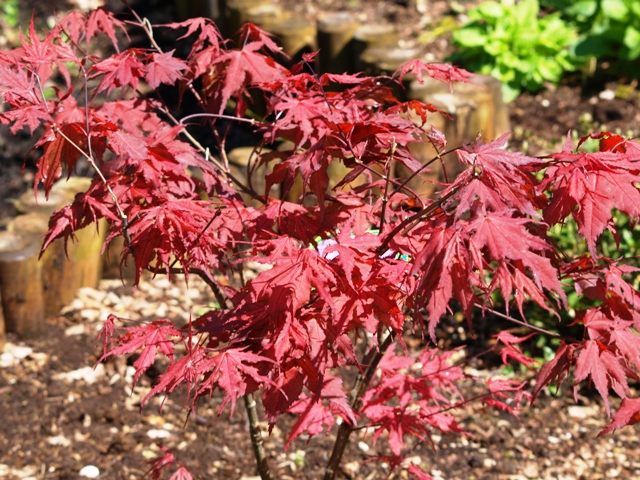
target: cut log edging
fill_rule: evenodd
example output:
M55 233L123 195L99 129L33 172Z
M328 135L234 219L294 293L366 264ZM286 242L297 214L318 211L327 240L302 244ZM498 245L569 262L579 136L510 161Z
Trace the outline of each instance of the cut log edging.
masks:
M0 350L8 333L13 333L23 339L40 337L46 330L45 320L58 314L62 308L70 304L80 288L89 287L96 288L105 271L116 277L130 278L131 268L120 273L119 264L124 242L112 242L104 256L102 251L107 231L107 223L105 219L74 232L74 240L67 241L66 248L63 238L52 242L44 252L40 253L43 238L49 228L49 219L53 212L73 202L76 194L86 191L90 187L91 179L87 178L72 177L69 181L61 180L55 184L47 200L42 192L27 191L14 203L16 216L8 223L7 230L0 233Z

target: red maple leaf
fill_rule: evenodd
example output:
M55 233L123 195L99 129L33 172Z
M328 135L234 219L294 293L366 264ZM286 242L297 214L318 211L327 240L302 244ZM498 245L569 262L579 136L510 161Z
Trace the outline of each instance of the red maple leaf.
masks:
M640 167L635 153L612 151L604 151L596 153L572 153L570 140L568 138L562 152L550 156L556 161L545 170L545 177L539 186L539 191L550 190L552 194L549 204L544 211L544 220L551 225L561 222L571 213L579 226L579 232L586 240L591 256L597 257L595 242L602 232L611 225L612 209L616 208L630 216L636 218L640 216L640 192L636 186L640 180Z
M247 44L240 50L233 50L222 54L216 58L212 66L216 72L215 82L223 87L215 89L210 101L215 113L222 113L230 98L240 96L247 91L248 85L252 84L267 83L282 78L289 72L270 57L259 52L266 44L262 41L254 41Z
M543 365L538 374L536 381L536 385L532 395L532 402L535 400L541 391L555 380L559 386L567 375L571 367L575 361L574 353L575 347L572 345L566 345L563 341L557 351L554 358Z
M149 85L155 89L161 84L173 85L178 80L182 78L181 71L186 69L187 65L183 60L173 57L173 52L176 50L172 50L164 53L153 53L148 57L148 61L146 65L146 71L145 78Z
M423 74L447 84L450 90L453 91L453 86L454 82L474 83L470 80L478 75L448 64L440 63L428 63L417 58L406 63L397 69L393 77L397 77L401 80L406 75L410 73L414 74L420 83L424 83Z
M62 167L63 163L68 169L69 175L73 172L77 160L86 154L87 142L87 134L85 130L85 125L80 123L70 123L61 126L57 131L52 132L53 139L43 144L44 149L44 153L38 164L38 171L35 177L34 187L37 188L40 182L44 183L45 192L49 192L55 181L61 176Z
M98 8L90 13L86 23L85 32L85 38L88 46L91 39L95 37L98 32L106 34L110 39L115 50L119 53L119 48L116 33L116 28L120 29L129 38L123 22L117 19L113 13L108 11L103 8Z
M532 333L523 337L518 337L509 333L509 332L505 330L494 336L497 340L505 345L500 352L503 363L507 364L509 358L513 359L528 367L532 364L536 363L536 360L523 354L523 353L517 344L522 343L537 334Z
M616 391L618 395L624 398L629 391L625 370L616 356L599 342L591 340L587 340L579 354L576 361L574 394L577 402L577 384L590 376L605 404L605 408L608 415L610 415L610 407L608 399L608 392L610 388Z
M179 469L175 471L169 479L170 480L192 480L192 476L190 472L184 467L180 467Z
M158 350L172 360L173 354L174 342L167 337L181 337L180 333L168 319L163 319L154 321L139 327L126 327L126 333L118 337L116 341L119 345L108 350L98 361L102 361L110 356L127 354L142 350L138 358L133 365L136 370L134 377L134 385L143 373L154 363L157 352Z
M514 209L533 218L539 218L538 210L542 207L541 200L535 193L535 178L526 170L541 167L543 163L534 158L525 156L517 152L510 152L505 150L508 133L491 142L485 143L479 138L471 148L467 146L455 151L462 164L469 167L444 191L443 196L460 189L452 201L458 201L456 209L456 216L460 217L470 210L476 200L480 200L486 209L498 212L508 209Z
M89 71L93 79L94 77L103 76L96 91L96 93L106 90L109 95L115 88L131 86L134 90L145 73L145 65L137 58L144 53L142 49L129 49L124 52L115 55L94 65Z
M269 358L252 353L243 348L229 348L219 352L216 356L210 358L206 363L206 368L212 371L201 387L201 392L213 390L212 386L214 382L227 393L218 411L218 416L227 404L231 402L231 415L235 409L235 405L238 398L257 389L259 383L272 384L271 380L260 374L256 365L272 362Z
M179 40L188 37L199 30L199 36L192 44L192 49L190 54L190 58L196 52L208 46L213 46L216 50L220 50L220 41L222 37L214 22L208 18L199 17L197 18L188 19L182 22L175 22L164 25L163 26L173 29L187 27L188 29L185 34L178 38Z
M355 424L355 416L349 404L340 378L327 373L317 392L311 398L304 394L289 408L289 412L298 415L298 419L292 428L284 448L287 448L293 440L306 431L311 436L322 433L325 428L330 429L335 423L336 415L340 415L344 421Z
M69 45L63 42L57 43L53 41L58 39L56 30L50 32L44 40L40 39L35 29L33 15L30 22L28 41L23 35L22 31L20 31L20 38L22 46L22 52L17 59L30 67L31 72L36 75L41 85L45 84L51 77L53 73L53 65L57 66L60 73L66 81L67 86L70 86L70 76L65 62L78 64L79 62Z
M620 408L616 412L611 423L600 432L598 434L599 437L613 431L613 430L627 426L633 425L640 422L640 398L623 398Z
M419 480L434 480L434 477L433 477L422 469L421 467L417 465L412 463L407 467L407 471L410 473Z

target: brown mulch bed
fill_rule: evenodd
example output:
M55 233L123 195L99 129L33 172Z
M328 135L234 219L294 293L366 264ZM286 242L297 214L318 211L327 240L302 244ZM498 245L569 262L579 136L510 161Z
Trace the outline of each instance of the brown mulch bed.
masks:
M216 395L202 402L187 422L179 396L153 399L140 411L140 402L156 380L162 365L153 366L132 389L133 357L114 359L95 367L102 350L95 342L105 317L111 312L137 322L166 316L179 324L212 303L205 285L192 278L188 288L181 283L171 283L165 278L145 279L134 294L117 280L103 280L98 289L83 289L63 314L51 320L46 338L36 341L9 343L0 359L0 478L74 479L85 466L98 467L102 479L140 479L148 468L146 462L160 455L160 445L169 448L199 478L249 479L256 476L243 405L239 404L232 416L228 406L219 418L217 412L222 398ZM534 478L557 479L640 478L640 437L634 426L600 439L595 436L607 423L600 400L582 395L576 405L568 392L556 398L544 396L532 407L525 409L519 419L474 403L460 412L458 418L470 436L434 435L436 451L423 444L414 446L410 458L426 467L436 479L519 479ZM285 415L265 442L271 465L278 478L317 479L330 453L333 435L297 441L286 451L282 449L293 419ZM342 462L342 478L357 480L385 478L389 472L384 464L366 461L384 452L384 440L374 447L371 433L362 432L354 438ZM497 375L500 371L469 371L477 375Z

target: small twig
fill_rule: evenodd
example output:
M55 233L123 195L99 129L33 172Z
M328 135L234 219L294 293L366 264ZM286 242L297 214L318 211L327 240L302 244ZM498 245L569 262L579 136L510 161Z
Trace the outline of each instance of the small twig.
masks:
M207 272L198 268L192 267L188 269L188 273L194 274L202 279L212 291L221 308L227 308L226 298L219 287ZM179 275L187 273L184 268L178 267L169 267L164 270L173 275ZM155 269L150 267L146 267L146 270L156 275L160 269Z
M462 147L457 147L450 150L446 151L442 153L438 153L428 161L423 164L419 169L414 172L401 183L389 196L390 199L392 197L402 189L406 187L409 182L430 165L434 162L439 159L443 163L442 157L443 157L461 148Z
M579 342L579 340L572 337L567 337L555 332L550 331L545 329L520 320L514 318L510 316L497 311L491 308L475 303L474 305L475 307L489 312L496 316L508 321L528 328L539 333L541 333L554 338L559 338L567 341L568 342Z
M250 119L221 114L205 113L195 113L197 114L192 114L185 117L180 120L180 123L183 124L188 120L194 118L204 117L208 117L220 119L224 119L234 121L248 123L253 126L257 123L255 119Z
M379 347L372 346L368 353L363 360L363 365L368 365L365 371L359 375L349 397L351 408L357 411L361 405L361 398L364 394L376 371L379 363L386 351L395 339L395 335L391 332ZM333 450L331 456L325 469L324 480L333 480L338 472L341 459L348 443L351 433L355 430L356 426L350 424L346 421L343 421L339 428Z
M387 175L379 172L364 163L361 158L357 155L342 129L337 129L342 140L348 148L353 157L354 161L359 165L373 174L377 175L382 179L393 184L399 189L403 188L418 199L420 199L419 195L404 185L402 186L396 181L392 179ZM326 104L332 114L334 114L334 110L333 106L330 102L323 87L320 83L319 79L315 73L314 73L313 77ZM309 69L313 72L313 68L305 61Z
M123 227L123 234L129 246L131 245L131 240L128 234L128 218L120 206L117 199L116 195L108 184L106 179L92 157L90 156L81 148L67 136L54 124L52 126L52 130L63 138L72 145L75 149L79 151L94 169L100 178L108 192L121 219Z
M215 166L244 193L246 193L259 201L263 201L262 197L246 185L235 176L231 172L228 166L228 160L226 160L226 154L222 148L221 150L221 154L224 164L214 157L209 154L209 149L200 144L186 128L180 129L180 133L184 135L192 145L204 155L206 159L212 163ZM168 117L171 122L175 125L184 125L171 114L165 106L156 104L155 107L161 112ZM217 132L213 131L218 141Z
M132 23L142 28L147 36L151 44L156 51L161 54L164 52L157 43L154 38L153 32L150 28L150 22L146 19L142 19L133 8L126 3L126 0L125 3L129 8L130 11L139 23L138 24ZM187 87L201 105L203 104L202 98L194 88L191 82L187 84Z
M273 480L269 467L266 455L265 454L261 428L260 428L256 402L252 393L250 393L243 396L249 422L251 440L258 467L258 472L262 480Z
M407 218L399 224L387 235L382 243L377 249L377 253L381 255L386 251L389 244L395 235L404 230L403 234L405 234L414 227L416 222L425 216L430 215L437 211L444 203L458 192L458 190L453 190L446 195L435 201L419 212Z
M382 233L384 225L387 205L389 199L388 192L390 183L389 180L393 159L397 145L394 137L392 143L386 168L386 173L387 179L385 182L385 186L383 195L383 199L381 211L381 215L379 229L380 234Z

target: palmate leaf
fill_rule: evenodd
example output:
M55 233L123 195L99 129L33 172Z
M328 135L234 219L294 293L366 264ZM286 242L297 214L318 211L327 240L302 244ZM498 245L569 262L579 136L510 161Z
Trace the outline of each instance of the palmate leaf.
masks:
M414 74L420 83L424 83L424 74L436 80L446 83L451 91L455 82L472 83L471 78L478 76L465 70L448 64L438 63L427 63L419 59L415 59L406 63L393 74L401 79L406 75L410 73Z
M598 392L603 398L607 414L610 414L610 405L608 399L609 388L613 389L620 396L624 398L630 390L626 381L627 376L625 370L615 355L599 342L591 340L588 340L578 355L576 362L576 369L574 375L576 384L584 380L590 376L595 385ZM577 386L573 390L577 402Z
M598 436L599 437L620 428L627 426L634 425L640 421L640 398L623 398L622 402L620 407L614 415L612 422L599 433Z
M249 42L242 50L234 50L223 53L215 59L212 66L215 70L217 75L215 82L223 87L212 89L211 107L215 113L222 113L230 98L240 96L247 91L248 84L267 83L284 77L288 72L284 67L277 63L271 58L257 52L265 46L264 40Z
M111 356L133 353L142 350L138 358L133 365L136 370L134 377L134 385L138 381L141 375L154 363L156 355L158 351L171 359L173 358L173 354L174 340L171 340L167 337L182 337L181 333L174 327L170 320L166 319L162 319L140 326L126 328L127 332L116 339L116 341L119 345L112 348L103 354L99 361L102 361Z
M334 424L338 415L345 421L355 425L356 420L354 413L348 403L341 379L327 373L317 392L310 397L303 393L297 401L289 408L289 412L298 415L298 419L291 429L291 431L284 448L288 448L292 441L305 432L312 436L322 433L325 429L330 429Z
M61 175L63 163L71 174L75 166L77 160L81 158L87 146L87 133L83 124L79 123L68 123L59 128L59 132L52 132L53 140L44 144L44 154L38 165L38 171L36 175L34 185L36 189L41 181L44 186L45 192L49 192L54 183Z
M138 57L145 53L142 49L134 49L132 48L114 56L95 65L89 71L93 78L102 77L96 93L106 90L108 95L116 88L129 86L135 90L140 80L144 75L145 71L145 67Z
M543 214L546 222L552 225L563 221L571 213L578 224L580 234L586 239L589 251L593 257L597 257L596 241L605 229L611 226L612 210L615 208L633 218L640 217L640 191L636 186L640 180L640 163L637 158L635 142L629 142L628 149L619 147L619 142L601 142L602 148L608 149L596 153L572 152L570 139L568 138L562 152L550 156L555 162L545 170L545 177L538 187L539 191L547 190L551 191L551 199Z
M177 81L182 78L181 71L187 69L187 64L183 61L173 56L174 50L163 53L151 53L150 60L146 65L146 71L145 78L151 87L155 89L161 84L173 85Z

